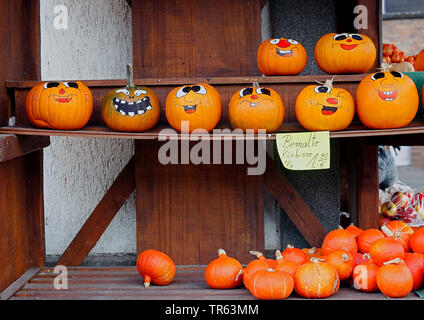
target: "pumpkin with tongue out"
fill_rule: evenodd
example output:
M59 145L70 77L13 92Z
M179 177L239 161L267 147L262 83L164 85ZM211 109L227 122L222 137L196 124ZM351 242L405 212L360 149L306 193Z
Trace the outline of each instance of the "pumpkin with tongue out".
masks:
M296 100L295 109L297 120L305 129L312 131L339 131L344 129L350 125L353 119L355 111L355 104L352 96L346 89L333 87L333 80L331 79L317 85L310 85L305 87L299 94Z
M131 65L127 65L127 86L123 88L114 89L109 92L103 99L101 107L101 114L103 119L107 126L113 130L129 132L141 132L152 128L159 121L160 115L160 106L158 97L152 90L146 87L134 85L133 75Z
M407 126L414 118L418 110L419 104L419 97L417 89L412 79L405 74L400 72L390 70L391 65L384 63L378 72L369 75L363 78L358 86L356 93L357 111L360 120L366 127L374 129L384 129L399 128Z

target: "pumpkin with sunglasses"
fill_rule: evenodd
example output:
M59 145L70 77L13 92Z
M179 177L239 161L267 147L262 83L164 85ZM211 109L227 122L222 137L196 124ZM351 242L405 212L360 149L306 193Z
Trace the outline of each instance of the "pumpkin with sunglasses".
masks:
M277 92L272 89L259 87L258 83L254 83L253 86L239 89L232 97L229 103L229 107L228 111L230 123L235 130L239 128L245 131L249 129L256 133L261 129L266 130L266 132L274 132L278 130L283 122L285 113L285 109L283 101Z
M412 79L403 73L395 71L391 71L389 65L383 64L382 70L378 72L371 74L362 79L356 91L357 112L360 120L366 127L376 129L384 129L399 128L407 126L414 118L418 110L419 104L419 97L417 89Z
M88 123L93 111L93 97L89 88L83 82L77 81L75 82L47 82L41 83L33 87L28 94L26 100L26 112L29 120L35 127L63 130L74 130L82 128Z
M376 48L373 42L368 36L361 34L351 34L345 33L337 34L332 32L321 37L316 44L314 52L315 54L315 59L320 69L330 74L344 74L365 73L371 69L376 59Z

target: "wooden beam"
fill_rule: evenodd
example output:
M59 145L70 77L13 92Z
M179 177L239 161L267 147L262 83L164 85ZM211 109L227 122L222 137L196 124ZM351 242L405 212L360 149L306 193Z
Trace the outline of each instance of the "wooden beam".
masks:
M321 222L312 211L294 187L285 176L271 157L267 154L267 167L264 176L264 183L266 187L278 202L287 215L298 229L305 239L311 246L320 247L327 232L325 228Z
M75 266L79 266L97 242L124 203L131 194L135 188L134 177L134 156L124 168L90 216L57 262L56 265Z
M12 134L0 134L0 162L4 162L44 148L50 146L50 138L46 136L19 136Z

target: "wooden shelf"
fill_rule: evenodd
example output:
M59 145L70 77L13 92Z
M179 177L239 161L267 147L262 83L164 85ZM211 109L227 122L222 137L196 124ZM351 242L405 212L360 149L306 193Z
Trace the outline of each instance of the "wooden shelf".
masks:
M0 296L2 300L54 300L63 299L70 300L74 299L93 300L111 299L116 300L122 299L127 300L220 300L253 300L257 299L242 285L238 288L227 290L217 290L209 288L204 279L204 266L178 266L174 281L168 286L158 286L152 285L148 288L144 288L142 279L135 267L78 267L68 268L68 290L55 290L53 284L54 280L57 276L51 268L42 268L30 269L8 288L2 292ZM388 300L381 292L365 293L356 290L342 283L338 292L325 300ZM410 295L396 300L417 300L421 299L412 291ZM309 300L298 296L294 291L286 300Z
M157 140L164 129L173 129L167 125L159 125L149 131L137 133L113 131L106 127L94 126L87 126L80 130L69 131L65 130L42 129L33 127L8 126L0 127L0 133L7 134L42 136L90 137L95 138L110 138L152 140ZM424 120L416 120L406 127L395 129L385 129L375 130L364 127L361 123L357 122L352 123L346 130L334 132L330 132L330 138L347 138L370 137L376 137L418 134L424 134ZM235 139L243 138L248 139L255 139L262 138L274 140L277 133L266 134L266 136L224 132L216 133L202 136L202 138L214 140L215 139L221 140L230 138ZM307 132L298 123L288 123L282 125L278 132ZM180 139L187 139L188 135L178 133L172 134L171 132L170 137ZM227 125L220 125L215 129L220 130L226 129L233 131L231 127Z

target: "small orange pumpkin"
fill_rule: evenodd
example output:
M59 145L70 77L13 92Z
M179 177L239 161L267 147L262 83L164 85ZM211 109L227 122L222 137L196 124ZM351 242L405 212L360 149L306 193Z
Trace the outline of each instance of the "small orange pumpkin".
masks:
M352 34L344 33L340 34L330 33L322 36L315 45L315 59L320 69L327 73L334 74L366 73L373 65L375 61L377 52L374 43L368 36L361 34Z
M340 280L344 280L348 279L351 275L353 271L355 264L353 256L350 252L343 250L334 250L324 257L325 261L333 265L337 270Z
M165 108L166 118L171 126L178 131L183 132L191 132L197 129L202 129L208 131L208 132L215 128L221 119L222 111L222 106L221 97L218 91L211 85L203 83L192 85L186 85L175 88L169 93L166 99Z
M419 97L417 89L412 79L403 73L395 71L390 71L390 66L383 63L382 71L371 74L363 78L357 87L356 96L356 109L360 120L364 126L374 129L385 129L405 127L413 120L418 110L419 104Z
M404 248L400 242L392 238L382 238L384 239L379 239L374 242L370 247L369 252L371 259L374 263L380 266L385 262L398 258L403 259L405 252Z
M364 230L354 225L356 224L352 223L347 227L344 229L352 233L356 239Z
M405 265L404 261L398 258L385 262L379 269L376 277L377 285L380 291L385 295L389 297L396 298L403 297L407 295L412 291L413 287L413 278L411 273L407 266Z
M331 231L325 236L322 245L322 254L325 256L332 252L332 251L340 249L351 252L353 254L358 252L358 248L356 240L353 234L339 226L339 228Z
M380 230L384 233L386 237L395 239L396 240L400 242L403 246L406 252L410 251L410 238L414 233L413 229L403 221L399 220L393 220L380 227L382 228Z
M318 85L310 85L303 88L297 97L295 105L295 109L297 121L306 129L312 131L339 131L348 127L351 123L353 119L355 111L355 105L352 95L346 90L342 88L335 88L332 84L332 80L327 80L324 84Z
M375 264L368 260L367 262L356 265L353 270L352 275L352 286L356 289L365 292L373 292L378 291L377 280L376 280L378 269L379 271L379 266Z
M218 252L219 257L210 262L207 267L205 271L205 279L207 283L211 288L218 289L230 289L238 287L241 284L243 276L243 268L239 261L232 257L228 257L226 253L223 249L219 249Z
M285 110L284 104L278 93L272 89L259 87L258 83L254 83L252 87L243 88L236 92L232 97L229 103L228 114L230 123L234 129L240 128L244 131L250 129L257 133L259 128L267 131L265 132L274 132L279 129L284 120Z
M292 292L294 288L294 281L293 276L283 271L276 271L270 268L268 269L255 272L252 276L251 282L250 283L249 290L255 298L268 300L283 299L287 298Z
M93 97L89 88L83 82L77 81L75 82L47 82L41 83L33 87L28 94L26 100L26 113L31 123L37 127L64 130L73 130L80 129L88 123L93 111Z
M368 253L371 246L376 240L385 238L385 237L384 233L377 229L372 228L368 228L370 229L367 229L357 237L357 242L359 251L362 253Z
M424 227L422 227L415 231L413 235L411 235L410 241L410 245L413 252L418 253L424 254Z
M257 52L257 65L262 74L269 76L274 75L297 75L303 71L307 62L307 56L305 48L298 41L291 39L281 38L279 39L269 39L261 43Z
M405 255L403 259L406 265L410 271L413 277L413 290L417 290L422 286L424 279L424 262L416 253L406 252Z
M296 262L301 265L307 262L308 262L307 256L305 252L301 249L297 248L290 244L288 244L285 249L281 254L284 259L288 261L292 261Z
M174 263L170 257L164 253L160 251L154 250L149 249L144 251L139 254L136 263L137 269L140 274L144 279L144 285L146 288L149 287L151 282L157 285L166 285L172 282L175 276L176 268Z
M250 251L250 254L254 255L258 258L248 263L246 267L243 270L243 282L246 288L248 288L251 277L255 272L262 270L266 270L270 268L274 268L275 264L275 260L265 258L265 257L261 252L255 251Z
M298 269L300 268L301 264L295 261L286 260L282 255L280 251L281 250L276 250L275 254L276 256L276 263L274 269L274 270L279 271L283 271L288 273L294 277Z
M424 49L417 54L417 55L415 59L415 71L424 71Z

